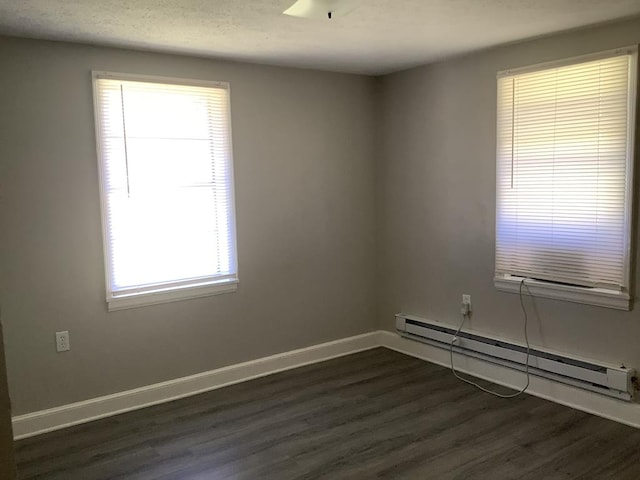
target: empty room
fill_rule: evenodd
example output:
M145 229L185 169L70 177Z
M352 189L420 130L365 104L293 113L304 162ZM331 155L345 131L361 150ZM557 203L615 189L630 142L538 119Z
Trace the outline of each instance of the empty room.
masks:
M634 305L638 286L638 183L640 0L29 0L0 2L0 480L403 479L640 480L640 309Z

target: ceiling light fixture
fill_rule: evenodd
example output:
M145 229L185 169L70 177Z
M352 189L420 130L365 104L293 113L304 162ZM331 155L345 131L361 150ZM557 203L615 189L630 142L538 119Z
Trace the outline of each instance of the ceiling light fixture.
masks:
M283 12L286 15L304 18L315 19L331 19L343 16L349 13L357 7L358 0L297 0L293 5Z

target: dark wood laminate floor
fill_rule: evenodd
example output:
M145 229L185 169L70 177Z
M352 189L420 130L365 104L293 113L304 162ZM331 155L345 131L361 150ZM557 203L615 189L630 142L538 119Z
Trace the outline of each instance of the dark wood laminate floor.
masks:
M215 391L17 442L17 455L20 479L98 480L103 479L421 479L521 479L595 479L640 480L640 430L628 427L527 395L511 400L497 399L455 379L449 370L385 349L379 348L247 382Z

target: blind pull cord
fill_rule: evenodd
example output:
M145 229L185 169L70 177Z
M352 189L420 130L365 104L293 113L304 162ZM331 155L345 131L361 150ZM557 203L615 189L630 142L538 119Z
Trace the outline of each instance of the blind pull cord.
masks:
M515 76L512 80L512 102L511 133L511 190L514 186L514 163L515 141L515 128L516 124L515 115Z
M127 197L130 198L130 189L129 166L128 158L127 137L126 125L125 114L125 108L124 97L123 84L120 85L121 101L122 114L123 136L124 143L125 163L126 177Z

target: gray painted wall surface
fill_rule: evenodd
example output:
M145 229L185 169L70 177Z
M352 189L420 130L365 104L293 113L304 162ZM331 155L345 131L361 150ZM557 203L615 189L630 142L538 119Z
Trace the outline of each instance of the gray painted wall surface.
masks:
M377 173L378 283L378 317L381 328L393 329L393 314L399 311L457 325L462 292L472 294L473 314L470 326L484 332L516 340L523 340L523 319L517 294L497 292L493 285L494 265L496 94L496 71L640 43L640 18L625 22L543 38L489 50L384 77L379 84L382 138ZM625 312L552 300L536 299L526 302L530 315L530 340L537 345L589 358L640 367L640 311Z
M163 381L261 357L370 331L375 327L374 270L374 80L367 77L297 70L86 46L0 37L0 234L0 298L5 326L6 352L14 414L21 414ZM92 69L131 73L226 81L231 84L240 286L236 293L109 313L106 309L97 168L90 73ZM55 353L54 331L70 330L71 352Z

